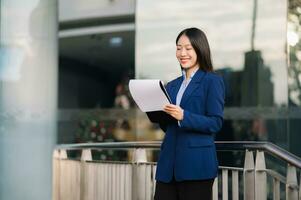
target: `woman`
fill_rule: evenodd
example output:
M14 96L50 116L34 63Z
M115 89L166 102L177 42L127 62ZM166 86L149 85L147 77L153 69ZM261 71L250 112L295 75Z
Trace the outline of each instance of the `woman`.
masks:
M161 146L161 151L157 166L156 177L157 181L155 195L155 200L208 200L212 198L212 187L214 179L217 176L218 166L214 141L215 133L221 129L223 121L224 97L224 84L222 78L213 72L213 69L208 41L204 33L200 30L196 28L189 28L182 31L178 36L176 40L176 56L182 68L183 76L177 78L166 85L167 91L171 98L172 103L165 106L164 111L176 119L177 123L170 123L168 124L160 123L161 128L166 132L164 139Z

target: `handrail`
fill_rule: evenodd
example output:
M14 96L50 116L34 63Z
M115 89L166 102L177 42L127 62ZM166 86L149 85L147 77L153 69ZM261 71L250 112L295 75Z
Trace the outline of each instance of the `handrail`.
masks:
M93 143L87 143L67 144L63 144L57 145L56 149L76 150L77 149L90 149L109 148L117 149L140 148L159 148L161 144L161 141L142 141L144 142L138 141L140 142L113 142Z
M252 150L261 150L266 152L285 161L290 164L296 167L301 168L301 158L293 154L274 144L270 142L263 142L243 141L217 141L215 142L217 150L222 150L220 151L229 150L247 150L245 149Z
M261 150L266 152L285 161L290 164L296 167L301 168L301 158L300 158L293 154L270 142L248 141L216 141L215 143L218 151L243 150ZM146 141L144 142L118 142L96 143L86 143L70 144L66 144L56 145L56 149L76 150L79 149L95 149L104 148L117 149L140 148L159 148L161 144L161 141Z

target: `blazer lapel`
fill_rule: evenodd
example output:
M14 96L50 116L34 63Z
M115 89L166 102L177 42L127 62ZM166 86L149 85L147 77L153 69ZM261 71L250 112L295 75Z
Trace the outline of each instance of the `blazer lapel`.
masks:
M181 100L180 105L181 107L185 106L185 102L186 103L193 92L199 85L203 79L206 74L206 72L202 70L199 69L192 78L192 79L186 89Z
M171 87L171 92L170 97L173 104L176 105L176 100L177 94L179 90L183 80L183 78L179 78L178 80L177 78L177 82L176 80Z

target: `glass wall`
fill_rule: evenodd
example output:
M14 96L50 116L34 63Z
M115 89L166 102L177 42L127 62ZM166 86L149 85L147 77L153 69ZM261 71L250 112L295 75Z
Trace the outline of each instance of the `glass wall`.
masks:
M134 123L135 112L130 108L133 106L128 89L128 83L130 78L134 78L135 68L135 62L134 58L135 50L135 1L131 0L111 1L105 0L89 2L84 2L81 0L61 0L59 6L60 13L59 18L60 22L59 39L59 72L58 103L59 111L58 134L58 143L106 142L135 140L135 127Z
M301 127L301 108L300 110L301 102L301 67L300 63L301 59L301 26L300 28L301 20L301 2L294 0L289 0L288 13L287 39L288 47L289 66L288 67L288 78L289 100L289 131L290 135L289 139L290 143L290 150L300 156L301 156L301 150L300 145L301 137L300 133Z
M299 56L298 52L299 40L299 3L293 1L277 0L277 4L273 0L209 1L187 0L184 5L180 0L155 1L147 0L123 2L130 11L113 15L97 16L95 12L92 17L87 15L87 10L83 13L76 14L77 10L61 18L60 24L59 105L59 143L80 142L95 142L137 140L161 140L164 135L157 125L150 124L145 114L137 110L128 92L127 83L130 78L149 78L160 79L166 82L172 80L181 74L175 55L175 40L177 35L182 29L195 26L205 31L208 37L212 53L214 67L217 73L222 74L226 87L226 96L225 119L223 128L217 136L217 140L266 140L275 143L300 155L301 153L296 142L299 138L297 133L300 116L299 107ZM111 4L96 4L107 11L115 7L103 7ZM64 13L63 6L59 12Z
M217 140L266 140L271 141L285 148L289 148L290 123L286 114L289 107L286 44L287 10L287 1L280 0L276 2L272 0L252 1L248 0L238 1L205 1L189 0L184 3L179 0L156 1L150 0L138 0L136 16L136 78L154 78L169 81L180 75L180 68L175 56L175 40L178 33L183 29L189 27L198 27L206 33L210 44L213 57L213 62L216 72L223 75L226 88L225 119L223 128L217 136Z

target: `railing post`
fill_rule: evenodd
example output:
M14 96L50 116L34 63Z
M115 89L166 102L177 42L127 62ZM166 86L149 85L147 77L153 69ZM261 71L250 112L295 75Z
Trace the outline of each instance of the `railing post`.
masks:
M300 176L299 183L300 181L299 188L299 200L301 200L301 173L300 171Z
M280 200L280 181L278 180L279 179L273 178L273 200Z
M59 156L60 160L67 159L68 157L67 155L67 151L63 149L61 150L60 151Z
M266 186L267 188L267 182L266 167L265 159L263 151L257 151L256 155L255 170L255 196L256 200L266 200L267 198L267 191Z
M61 149L60 151L59 149L59 164L58 168L59 170L58 175L59 181L58 179L59 184L59 188L60 187L58 191L58 200L64 200L64 198L66 193L67 192L62 189L64 182L65 176L66 176L63 172L62 174L63 169L62 164L62 160L67 160L68 156L67 155L67 151L65 149Z
M85 200L87 195L86 194L86 187L84 186L88 185L85 183L86 179L86 176L85 176L87 168L85 164L87 160L88 161L92 161L92 157L91 150L89 149L84 149L83 151L82 149L81 160L80 177L80 200Z
M124 199L125 200L132 200L133 195L132 192L133 184L132 180L133 182L132 176L133 178L133 170L132 165L127 165L125 170L126 175L125 186L126 195Z
M156 181L155 177L156 173L156 167L158 166L154 165L153 164L152 174L152 178L153 182L152 185L153 183L152 194L152 198L154 198L155 191L156 187Z
M288 164L287 169L286 187L286 199L293 200L298 200L298 185L297 178L296 169L295 167Z
M228 200L228 170L226 169L222 169L222 200Z
M55 200L60 200L60 195L59 197L60 191L60 159L60 155L59 150L54 150L53 153L53 163L52 172L53 170L52 177L53 175L52 184L52 199Z
M145 200L151 200L153 199L152 192L153 185L152 178L152 165L150 164L145 164L146 169L145 180L145 191L146 189L145 196Z
M253 152L251 151L246 150L245 157L244 166L244 170L243 174L244 178L244 200L255 200L255 190L254 171L254 163Z
M238 200L239 198L239 175L237 170L232 170L232 199L234 200Z
M132 200L140 200L144 199L145 195L145 170L144 168L140 168L140 163L147 162L146 151L147 150L139 148L134 150L133 159L133 170L132 189Z
M213 198L211 199L215 200L218 200L218 176L214 179L213 188L213 196L212 194Z
M133 155L133 160L131 160L135 163L147 162L146 150L141 148L137 148L136 150L135 148Z

